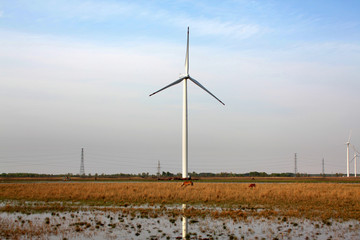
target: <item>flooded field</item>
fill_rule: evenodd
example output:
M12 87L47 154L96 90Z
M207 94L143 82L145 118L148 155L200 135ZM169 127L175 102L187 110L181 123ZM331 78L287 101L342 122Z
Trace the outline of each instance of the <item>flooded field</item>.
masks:
M187 205L171 206L162 205L158 206L124 206L120 207L82 206L73 206L67 210L57 212L45 209L39 212L39 208L31 208L38 206L44 206L51 203L27 203L25 211L14 212L10 211L1 211L0 216L0 238L5 239L117 239L251 239L287 239L291 238L308 239L360 239L360 223L357 219L344 221L331 219L324 221L281 216L261 217L259 215L251 216L252 209L231 209L211 208L203 206L192 207ZM11 202L2 203L3 207ZM259 209L255 211L264 211ZM16 207L16 203L12 205Z
M222 184L200 183L184 188L175 183L33 183L29 184L0 184L0 239L7 239L184 239L351 239L360 239L360 204L359 200L360 188L359 184L256 184L256 188L249 188L247 184Z

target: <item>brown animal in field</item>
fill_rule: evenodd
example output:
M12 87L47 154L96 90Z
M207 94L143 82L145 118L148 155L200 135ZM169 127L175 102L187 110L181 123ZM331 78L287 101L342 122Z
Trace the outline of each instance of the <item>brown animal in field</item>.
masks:
M193 182L191 181L184 181L181 185L181 187L185 187L190 185L193 186Z
M250 183L249 188L255 188L256 186L256 184L254 183L252 184L251 185Z

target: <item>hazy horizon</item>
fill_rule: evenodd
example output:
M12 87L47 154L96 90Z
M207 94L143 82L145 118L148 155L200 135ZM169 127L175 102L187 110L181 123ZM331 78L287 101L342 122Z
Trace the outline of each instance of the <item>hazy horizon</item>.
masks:
M322 158L325 158L325 173L346 173L346 143L352 130L351 143L360 150L360 113L356 107L360 100L360 21L358 1L303 1L299 2L234 0L224 1L101 1L42 1L0 0L0 105L2 112L0 120L0 173L23 172L46 173L80 173L81 148L85 148L85 173L157 173L157 162L161 161L161 170L176 173L181 172L182 84L177 85L149 98L149 94L176 80L184 71L186 31L190 26L190 74L227 105L222 105L194 84L188 83L189 123L189 172L231 172L242 173L254 171L272 173L294 171L294 153L297 153L298 173L322 173ZM354 173L353 160L350 169Z

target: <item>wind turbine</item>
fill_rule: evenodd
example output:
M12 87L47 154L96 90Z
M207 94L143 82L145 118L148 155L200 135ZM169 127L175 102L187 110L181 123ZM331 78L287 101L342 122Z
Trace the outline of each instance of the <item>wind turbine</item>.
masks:
M182 132L182 178L188 178L188 123L187 90L187 80L191 81L201 88L217 100L222 104L225 105L224 103L209 91L196 80L189 75L189 28L188 26L187 33L187 43L185 63L185 76L181 77L177 80L170 84L151 94L148 96L151 96L157 93L177 84L181 82L183 82L183 101Z
M347 176L348 178L350 174L349 163L349 159L350 151L349 153L350 142L351 136L351 132L350 130L348 141L346 142L347 148Z
M353 157L354 161L354 176L357 177L357 156L358 158L359 150L358 152L354 145L352 145L354 152L354 159Z
M357 166L357 156L358 156L356 152L354 152L354 177L357 177L357 168L356 170Z

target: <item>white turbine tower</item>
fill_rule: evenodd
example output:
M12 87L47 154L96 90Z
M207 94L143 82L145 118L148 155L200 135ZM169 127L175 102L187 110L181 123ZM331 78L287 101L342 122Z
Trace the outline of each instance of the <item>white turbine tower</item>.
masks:
M357 168L356 170L357 166L357 154L358 153L354 152L354 177L357 177Z
M187 43L185 63L185 76L182 77L172 83L157 91L149 95L150 96L151 96L159 92L177 84L183 81L184 82L183 89L183 109L182 142L182 178L188 178L188 122L187 111L188 113L187 106L187 80L191 81L201 88L217 100L224 105L226 105L197 81L189 75L189 28L188 26L187 35Z
M357 159L359 152L359 150L358 152L354 145L352 145L354 152L354 176L357 177Z
M349 162L350 151L349 153L350 142L351 136L351 131L350 131L348 140L346 144L347 146L347 177L351 176L350 175Z

